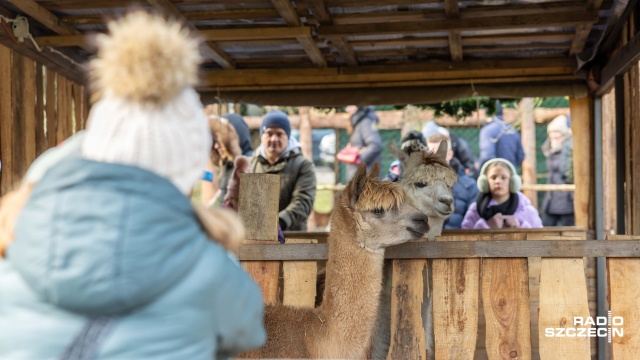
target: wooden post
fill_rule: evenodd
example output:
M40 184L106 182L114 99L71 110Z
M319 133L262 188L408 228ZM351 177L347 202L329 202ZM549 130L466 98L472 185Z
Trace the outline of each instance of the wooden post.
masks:
M283 304L289 306L301 308L315 308L317 271L317 261L285 261L283 264L283 275L284 279L283 286ZM289 244L304 244L317 243L316 239L287 239L285 241Z
M28 168L36 157L36 133L37 129L36 124L37 119L36 114L36 75L35 62L27 57L22 57L22 67L24 72L21 74L20 85L22 88L23 97L22 110L23 118L18 120L24 122L24 143L20 145L25 147L25 173Z
M56 84L57 84L56 90L57 100L57 125L56 134L57 142L59 143L67 139L68 133L68 118L70 117L70 113L68 105L67 92L66 90L68 81L63 75L57 74ZM50 146L55 146L58 144L50 144Z
M480 259L433 259L433 318L435 338L435 353L436 359L474 359L478 330L479 284ZM472 235L464 235L462 236L449 236L437 237L435 241L477 241L480 237Z
M628 125L630 141L626 149L626 153L628 176L626 184L626 196L629 205L626 211L629 212L627 224L627 234L640 235L640 189L636 190L637 184L637 179L640 173L640 130L638 125L640 122L640 73L639 64L637 63L631 67L626 75L628 86L625 86L625 107L628 113L624 120L630 125Z
M593 143L594 131L592 97L585 97L580 99L570 98L571 126L573 133L573 154L574 176L576 187L574 198L575 226L593 229L594 218L593 199L594 174Z
M10 191L13 184L12 167L12 125L13 121L12 104L13 100L11 83L13 79L11 64L12 50L0 44L0 155L2 164L0 193L4 195Z
M482 295L484 311L486 322L486 348L489 359L531 359L530 318L527 258L487 258L482 261ZM526 234L522 233L514 234L498 234L490 236L490 240L526 240Z
M611 90L608 94L604 95L602 99L602 110L603 114L602 118L603 124L602 129L603 155L602 153L603 163L603 189L607 189L603 194L603 212L604 224L603 228L605 234L610 234L616 230L616 201L617 197L616 190L616 134L615 127L616 123L615 116L615 90Z
M310 119L310 107L305 106L299 107L300 125L299 123L300 136L300 140L302 152L303 156L310 160L314 159L313 158L313 152L312 129Z
M617 360L621 359L625 360L637 359L640 352L640 303L638 299L640 296L640 259L636 258L607 258L609 293L610 306L612 316L621 317L623 320L623 326L610 325L612 329L612 357ZM628 240L639 240L640 236L631 236L615 235L613 236L607 236L605 240L615 240L619 241ZM620 329L624 330L623 337L615 336Z
M56 88L57 74L48 68L46 70L46 85L45 94L47 99L45 109L46 113L47 143L47 148L53 147L57 145L57 132L58 124Z
M524 98L520 101L521 121L521 131L522 143L524 150L525 158L522 164L522 178L524 184L537 184L536 167L536 156L537 152L536 145L536 134L534 114L534 102L533 98ZM533 190L525 190L525 194L535 207L537 207L537 191Z
M583 258L542 258L541 263L539 306L539 318L538 322L539 330L540 355L541 359L553 358L564 359L591 359L590 337L556 337L548 336L549 328L555 335L556 329L579 328L589 328L589 325L574 325L574 317L586 318L590 316ZM545 236L543 240L584 240L580 237L563 236Z
M426 340L422 320L422 305L425 280L423 276L423 271L427 266L427 260L423 259L415 260L392 260L392 266L393 270L392 279L391 308L391 342L387 359L426 359Z
M44 96L44 66L36 62L36 75L35 73L36 86L36 157L40 156L43 152L47 150L45 127L44 104L45 97Z
M246 243L263 243L267 241L277 241L278 212L280 189L280 180L279 175L267 174L240 174L239 214L245 225L247 238ZM257 283L261 287L265 304L271 305L279 303L278 288L281 261L245 261L241 264Z
M11 85L13 96L12 108L13 114L13 121L11 141L12 155L12 161L13 181L17 183L21 180L27 170L26 161L26 150L25 143L26 139L25 132L25 115L23 83L21 77L24 72L25 63L24 56L14 52L12 58L12 69L14 76Z

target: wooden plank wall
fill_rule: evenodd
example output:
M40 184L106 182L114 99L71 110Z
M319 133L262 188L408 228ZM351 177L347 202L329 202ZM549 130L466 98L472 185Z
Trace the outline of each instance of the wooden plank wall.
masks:
M47 149L59 143L84 127L89 105L84 85L73 82L25 56L19 54L0 44L0 158L2 162L0 185L0 195L4 195L18 184L32 162Z

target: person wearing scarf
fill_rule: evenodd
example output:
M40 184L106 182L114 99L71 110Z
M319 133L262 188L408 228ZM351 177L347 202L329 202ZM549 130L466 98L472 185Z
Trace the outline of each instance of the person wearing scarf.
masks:
M477 181L479 192L475 202L469 208L462 222L461 229L528 228L539 228L543 227L538 211L532 205L528 198L520 191L521 179L517 174L513 165L507 159L497 158L486 162Z

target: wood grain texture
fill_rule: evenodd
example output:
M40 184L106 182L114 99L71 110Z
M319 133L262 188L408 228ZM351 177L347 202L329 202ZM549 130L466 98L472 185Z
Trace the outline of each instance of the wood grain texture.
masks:
M57 74L48 68L46 68L46 87L45 91L46 101L45 109L46 115L46 127L47 131L46 135L47 141L47 148L52 147L57 145L57 104L56 88Z
M283 263L283 275L284 279L283 286L283 304L287 306L313 308L315 307L316 293L316 283L318 270L317 261L288 261ZM291 239L287 238L285 243L292 244L316 243L316 240L308 239Z
M56 79L57 118L56 137L57 142L54 146L63 141L67 138L69 130L68 127L68 120L71 113L69 107L69 100L67 96L67 84L69 80L60 74L57 74Z
M36 124L37 120L36 113L36 62L24 56L22 59L23 64L22 66L23 72L21 76L20 84L22 88L22 97L23 101L21 105L23 109L22 111L23 117L21 120L24 124L24 144L23 142L25 158L24 159L26 170L36 158L36 134L37 128Z
M422 314L421 310L425 280L422 273L426 269L427 260L420 260L392 260L393 267L391 301L391 342L387 359L426 359L426 340L422 320Z
M280 191L280 176L272 174L240 174L239 209L239 214L245 225L247 239L252 240L258 240L277 241L277 233Z
M0 45L0 137L0 154L2 165L0 189L0 195L5 195L10 191L13 185L12 156L13 113L12 108L13 97L12 90L12 81L14 78L12 75L12 50L4 46Z
M575 223L577 227L593 228L593 215L594 184L593 180L594 168L593 139L594 138L593 113L593 101L591 97L585 97L580 99L570 98L571 126L573 133L573 153L574 175L576 187L574 194L574 203Z
M413 245L409 243L391 247L385 254L385 259L439 259L462 258L476 258L547 257L552 258L575 257L596 257L600 256L629 258L640 257L640 241L630 241L623 244L612 244L597 240L562 240L562 242L553 240L541 240L532 245L530 241L479 241L469 244L464 242L456 243L430 243L420 246ZM240 246L240 260L327 260L327 244L294 244L276 247L275 243L265 242L251 246Z
M45 103L45 94L44 81L45 77L44 72L44 67L41 63L36 63L36 71L35 75L36 87L36 106L35 110L36 120L36 157L40 156L47 148L47 142L45 128L45 109L44 111Z
M277 241L278 211L278 202L280 190L280 180L278 175L266 174L241 174L240 179L239 214L245 226L247 239L245 243L263 243L268 242L279 245ZM258 284L262 291L265 304L272 305L279 303L280 299L278 289L281 261L243 261L242 266Z
M478 318L480 270L480 259L450 259L444 260L434 259L433 264L433 305L435 344L435 359L473 359L475 351L478 332ZM446 237L436 237L436 241L476 241L480 238L476 236Z
M508 258L506 259L483 259L482 266L482 295L484 311L486 322L486 348L489 359L507 359L511 358L524 359L531 359L530 318L527 258ZM526 240L526 234L508 234L506 235L496 235L492 238L506 241L519 240Z
M26 172L26 150L25 146L26 136L25 120L24 95L22 82L17 79L24 73L24 67L25 65L24 56L14 52L12 58L12 71L15 76L11 84L13 121L11 140L12 169L5 169L5 171L13 171L13 181L16 183L20 181Z
M564 358L587 359L591 357L589 337L552 337L546 336L547 329L591 327L574 325L574 317L578 316L585 318L590 316L588 304L588 299L585 275L585 266L582 258L559 258L555 259L541 258L541 264L539 306L539 348L541 358ZM576 240L576 237L562 237L554 236L553 240Z
M640 352L640 302L637 300L640 299L640 259L627 259L609 258L607 261L610 309L613 316L621 316L624 321L622 328L624 332L624 337L612 337L612 350L613 359L637 359ZM605 239L613 241L627 241L640 239L640 236L632 236L610 235Z

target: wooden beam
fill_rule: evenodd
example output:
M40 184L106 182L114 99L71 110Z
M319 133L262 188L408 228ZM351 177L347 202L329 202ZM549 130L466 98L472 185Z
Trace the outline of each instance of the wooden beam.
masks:
M271 0L272 4L280 15L285 21L289 26L301 26L301 22L297 12L293 7L290 0Z
M197 33L206 40L217 41L251 40L255 40L259 39L263 40L278 39L296 39L302 36L311 36L311 27L268 27L266 28L229 29L201 30Z
M207 42L202 45L202 49L203 54L206 59L211 59L227 70L235 68L235 63L227 54L214 43L210 42ZM160 12L169 14L177 19L185 20L183 15L173 4L170 0L147 0L147 2ZM189 28L193 30L197 30L195 27L186 23Z
M451 241L437 242L412 242L390 247L385 251L385 259L441 259L464 258L510 258L543 257L556 258L579 257L598 257L635 258L640 257L640 240L620 242L610 242L598 240L491 240L483 241L455 242ZM328 244L262 244L240 245L240 260L272 261L281 260L327 260Z
M183 17L189 22L198 21L229 20L267 19L276 18L280 18L280 14L274 9L236 9L234 10L197 11L186 11L182 13ZM68 24L79 25L88 25L105 24L105 15L91 15L83 14L81 15L66 15L60 17L62 21Z
M449 38L449 46L451 58L452 62L459 62L463 60L463 55L461 35L460 31L450 31L448 36ZM445 15L447 19L455 19L459 17L459 9L458 0L445 0Z
M361 0L326 0L327 6L330 7L358 7L365 6ZM424 4L428 4L439 3L441 0L394 0L391 4L397 6L401 5ZM390 6L390 1L388 0L366 0L366 6Z
M343 37L337 36L335 37L328 37L328 38L340 54L344 60L347 66L354 66L352 67L358 66L357 56L354 50L347 40Z
M370 88L409 87L455 85L469 85L469 78L463 78L459 79L431 80L407 81L365 82L331 84L323 83L314 83L294 85L276 85L242 86L202 87L197 89L202 92L219 90L224 91L260 91L283 90L308 90L331 89ZM577 81L576 75L551 75L547 76L511 76L491 78L473 78L474 84L499 84L522 83L556 82L560 81L564 82ZM523 189L527 189L539 191L546 191L545 184L537 185L523 185ZM569 191L568 188L561 188L554 191Z
M574 55L582 51L587 41L592 28L592 24L578 24L576 28L575 36L572 42L570 49L570 55ZM587 0L587 2L584 9L587 11L594 10L599 10L602 4L602 0Z
M403 81L455 79L470 79L490 77L549 75L573 75L574 68L573 61L569 59L558 60L554 59L549 59L545 61L533 60L511 61L472 61L457 63L437 63L406 66L400 65L392 67L386 66L372 66L353 68L349 67L321 69L262 69L206 71L202 76L201 86L221 86L305 84L313 83L322 84L389 81Z
M313 17L317 19L321 24L327 24L332 22L332 18L324 0L305 0L306 5L308 10L312 13Z
M317 67L326 67L327 65L326 60L319 49L310 32L308 35L305 35L296 37L311 60ZM290 0L271 0L273 5L290 27L300 27L301 23L300 19L296 11L293 7Z
M640 33L636 33L634 37L615 54L606 64L602 70L601 75L601 83L600 88L605 89L610 88L613 84L614 76L627 72L630 67L637 64L640 60Z
M588 228L593 228L593 211L594 187L593 176L594 172L593 147L594 138L593 101L590 96L578 99L574 98L569 99L571 118L571 126L574 138L573 147L573 154L574 176L576 188L574 195L574 204L575 222L576 226Z
M484 18L450 19L393 23L364 24L354 25L337 25L321 27L318 31L319 35L326 36L359 36L416 33L424 33L444 31L456 31L502 29L509 29L574 25L584 23L596 23L598 19L598 11L586 11L582 13L569 12L561 13L490 17Z
M81 32L69 25L65 23L59 18L48 10L33 0L6 0L11 4L49 29L60 35L81 35ZM85 50L90 51L90 49L87 45L81 44L80 46Z

